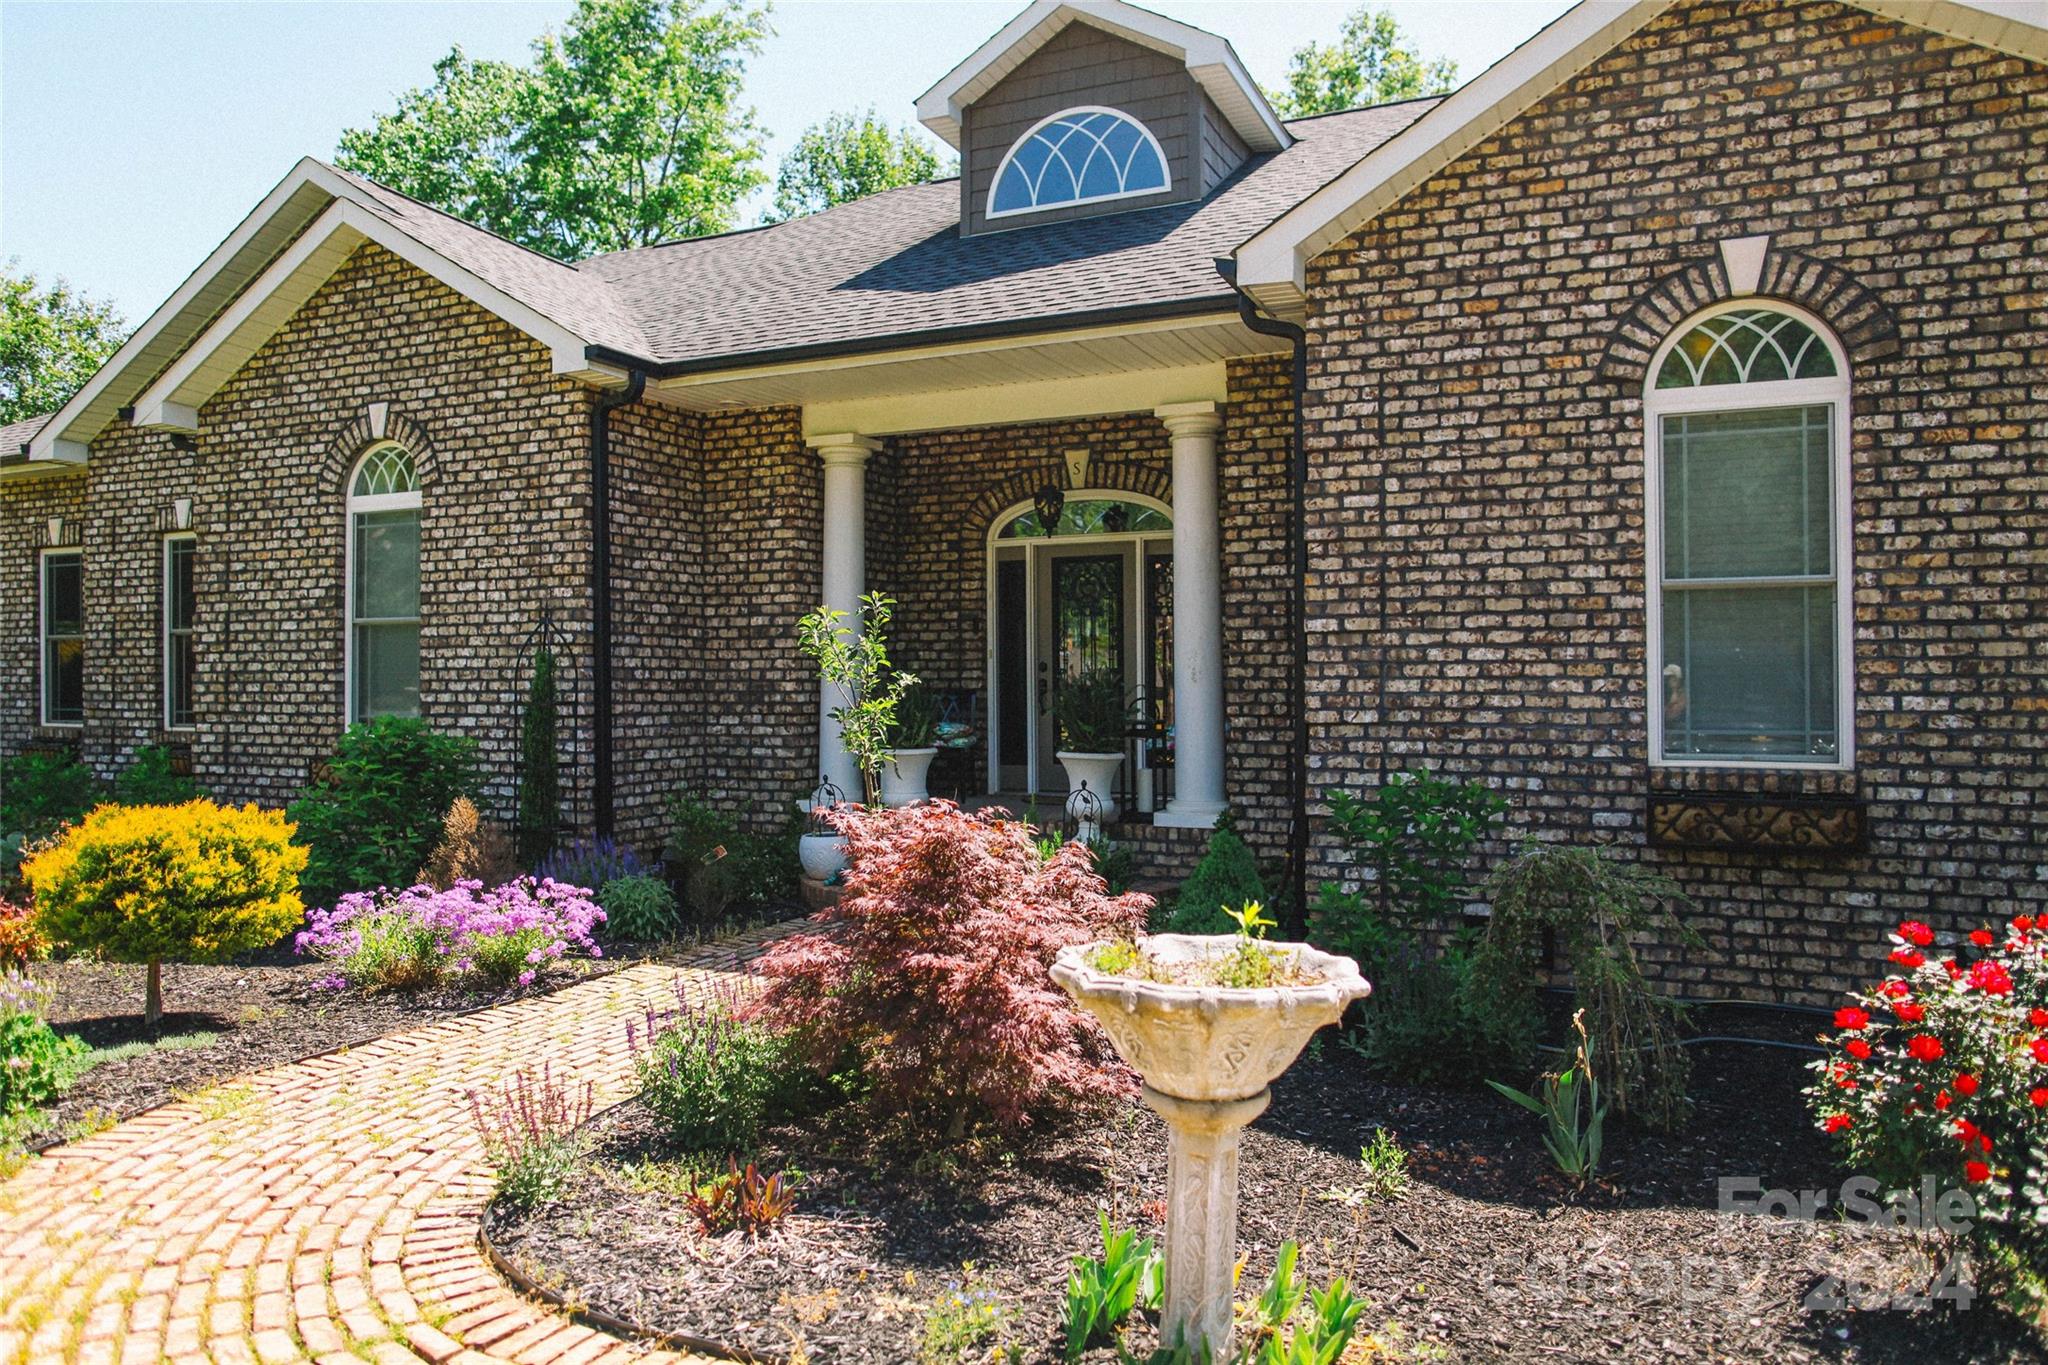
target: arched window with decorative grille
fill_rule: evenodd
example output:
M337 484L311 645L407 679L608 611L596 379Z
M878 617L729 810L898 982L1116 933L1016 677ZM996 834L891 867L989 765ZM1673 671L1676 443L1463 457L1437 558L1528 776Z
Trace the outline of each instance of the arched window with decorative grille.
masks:
M1850 767L1853 755L1853 715L1849 426L1850 386L1846 356L1823 323L1783 304L1745 301L1713 307L1679 327L1654 356L1645 387L1647 519L1651 761L1666 766Z
M416 464L409 449L387 441L369 449L351 472L348 495L347 604L347 715L351 724L378 715L418 716L420 686L420 550L421 496Z
M1142 123L1118 110L1096 106L1083 106L1058 112L1032 126L1012 145L997 168L988 196L986 217L992 219L1050 209L1161 193L1172 187L1167 160L1158 140Z

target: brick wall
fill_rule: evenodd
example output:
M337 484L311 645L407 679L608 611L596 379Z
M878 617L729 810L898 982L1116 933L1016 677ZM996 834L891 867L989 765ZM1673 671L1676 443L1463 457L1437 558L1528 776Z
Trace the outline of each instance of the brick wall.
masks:
M423 475L422 707L431 724L478 739L494 805L509 815L525 639L544 612L563 624L573 640L565 665L587 703L588 393L550 373L546 350L382 249L366 245L204 406L197 452L179 453L166 435L114 424L96 441L86 473L0 492L0 609L10 684L0 699L0 751L13 752L39 739L75 738L89 761L110 772L138 745L161 740L159 509L190 496L198 539L198 728L189 736L196 776L222 796L276 803L288 800L343 728L345 482L370 437L370 405L385 404L390 430L412 439ZM35 730L35 557L46 515L68 505L80 519L85 557L88 629L85 726L74 733ZM588 744L574 715L564 717L564 761L574 773L569 802L588 819Z
M1310 717L1315 736L1314 793L1373 784L1385 770L1420 763L1495 782L1512 801L1513 836L1615 840L1680 879L1696 899L1706 951L1660 954L1665 975L1691 989L1817 1002L1882 957L1881 929L1910 915L1949 929L2048 903L2048 718L2042 369L2048 349L2048 203L2037 193L2048 130L2048 71L1837 4L1713 4L1678 6L1311 266L1312 520ZM1767 284L1835 321L1853 350L1857 767L1851 774L1651 770L1645 742L1642 373L1614 380L1632 325L1670 301L1658 288L1679 273L1687 310L1724 291L1716 243L1752 233L1773 236ZM1642 804L1651 786L1852 794L1869 802L1870 850L1847 860L1647 849ZM1852 303L1867 294L1896 320L1892 343Z

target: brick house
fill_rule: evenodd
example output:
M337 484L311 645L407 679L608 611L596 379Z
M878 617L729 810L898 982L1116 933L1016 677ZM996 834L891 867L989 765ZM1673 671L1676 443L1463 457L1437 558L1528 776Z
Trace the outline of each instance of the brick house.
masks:
M394 710L476 737L501 802L514 782L518 709L536 643L552 642L568 676L563 758L576 823L658 843L663 796L685 783L777 818L826 774L852 782L793 632L802 611L882 589L899 599L895 652L939 692L950 742L935 790L1059 802L1066 789L1043 704L1056 679L1107 667L1144 703L1119 772L1120 831L1161 871L1185 865L1227 802L1258 849L1309 881L1344 873L1320 820L1327 795L1417 765L1491 782L1509 797L1511 837L1614 841L1683 882L1708 949L1664 955L1672 981L1766 998L1814 1000L1860 969L1881 927L1909 914L1946 928L2048 904L2048 396L2048 30L2037 9L1985 3L1583 2L1455 94L1282 123L1221 38L1114 0L1038 0L919 99L921 121L962 153L962 174L777 226L562 264L315 161L301 162L62 411L0 432L0 753L62 744L109 770L140 744L172 743L220 794L284 801L352 719Z

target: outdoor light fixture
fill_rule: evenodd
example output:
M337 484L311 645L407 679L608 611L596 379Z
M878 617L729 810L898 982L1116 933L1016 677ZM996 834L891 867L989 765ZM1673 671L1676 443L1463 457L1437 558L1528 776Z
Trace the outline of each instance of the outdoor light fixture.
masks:
M173 433L170 437L170 442L174 449L186 453L195 453L198 449L197 440L193 436L181 433Z
M1065 506L1065 495L1057 485L1047 483L1034 496L1034 504L1042 533L1048 537L1054 534Z

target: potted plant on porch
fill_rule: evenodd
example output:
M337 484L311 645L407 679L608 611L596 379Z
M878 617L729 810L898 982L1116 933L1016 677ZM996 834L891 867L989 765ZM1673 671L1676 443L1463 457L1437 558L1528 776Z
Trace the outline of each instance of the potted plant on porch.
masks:
M937 706L928 688L919 680L904 687L896 703L894 720L889 729L890 746L879 774L881 803L888 807L901 807L928 800L928 772L937 754Z
M1055 752L1068 776L1070 794L1085 785L1100 803L1099 818L1104 824L1114 820L1119 812L1113 796L1117 771L1123 760L1130 708L1118 672L1096 667L1061 682L1054 690L1050 707L1061 747Z
M854 761L862 779L864 804L874 807L880 798L881 772L890 755L898 707L906 690L918 683L916 676L894 669L887 652L886 631L893 614L894 600L881 592L861 597L859 630L847 624L847 613L823 605L799 621L799 648L817 664L822 681L838 690L844 701L828 713L839 724L841 744Z

